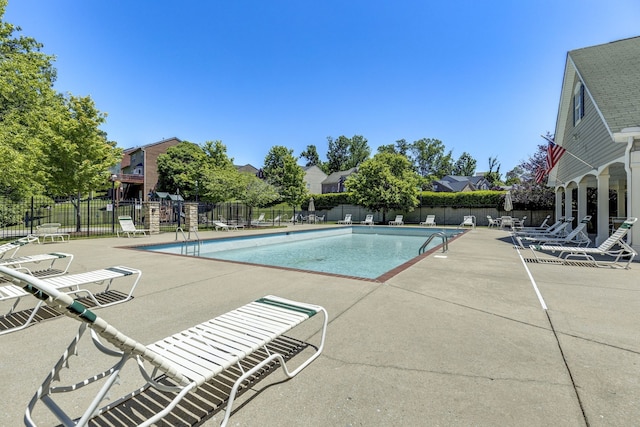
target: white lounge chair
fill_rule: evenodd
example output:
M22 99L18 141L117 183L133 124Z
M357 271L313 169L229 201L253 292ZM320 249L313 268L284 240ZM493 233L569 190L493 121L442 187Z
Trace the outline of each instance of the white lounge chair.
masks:
M274 362L278 362L287 377L292 378L317 358L323 351L328 320L327 312L323 307L272 296L266 296L232 311L146 346L126 335L77 301L37 278L6 269L0 268L0 273L9 276L34 295L81 324L78 332L28 404L24 419L26 425L35 426L34 411L35 406L48 408L63 424L86 425L92 419L98 426L106 419L116 419L118 424L147 426L158 424L185 400L206 396L205 400L217 399L211 392L218 377L227 382L230 377L239 375L230 391L222 425L227 425L237 391L246 380L274 367ZM294 328L319 313L323 314L320 342L311 355L294 370L290 372L286 363L287 356L279 346L271 345ZM115 359L113 366L105 370L102 365L85 380L64 386L59 383L61 370L80 365L86 371L93 359L77 349L87 327L91 329L92 341L97 350ZM106 406L100 407L104 398L117 390L112 388L120 376L137 372L123 369L129 359L134 359L146 384L128 393L123 391L122 398L109 400ZM76 409L74 404L65 405L60 401L73 402L58 393L86 393L90 390L97 394L88 406ZM161 404L146 402L135 408L135 398L152 398L160 396ZM68 364L72 356L87 357L79 364ZM97 382L96 387L82 387ZM132 409L128 412L122 413L123 407ZM177 410L184 415L184 408ZM235 366L240 373L234 372Z
M514 230L518 229L522 229L527 218L527 216L526 215L519 219L517 218L513 218L512 221L513 221L512 228Z
M423 225L425 226L432 227L437 225L435 219L435 215L427 215L425 221L419 223L419 225Z
M534 230L530 231L526 230L517 230L513 233L518 236L523 236L535 238L537 237L560 238L565 236L569 233L567 230L572 223L574 217L567 217L557 222L550 227L544 230ZM590 221L591 216L587 216L588 218Z
M534 237L520 236L516 235L514 236L520 247L524 248L525 243L530 244L536 243L542 245L564 245L587 246L592 242L585 230L592 216L586 216L580 223L577 227L564 237L556 237L541 235Z
M502 216L500 219L500 228L503 228L508 227L512 229L513 229L514 222L512 217L510 216Z
M608 266L616 268L624 268L628 269L631 262L637 254L635 250L628 245L623 239L637 220L637 218L628 218L609 238L596 248L590 247L557 246L551 245L531 245L530 248L537 260L541 260L536 253L540 251L559 252L558 258L564 262L571 258L583 258L593 263L597 266ZM602 261L595 258L596 256L611 257L615 258L612 262ZM619 261L625 257L627 261L624 266L620 265Z
M372 214L367 214L365 218L365 220L361 221L361 224L364 225L374 225L374 215Z
M21 271L42 278L66 274L74 257L72 254L57 252L52 253L48 253L0 259L0 265ZM57 264L58 261L66 261L66 265L59 267ZM0 283L3 281L0 278Z
M263 213L261 213L257 219L251 221L251 225L256 226L258 226L264 223L265 223L265 214Z
M14 257L18 250L23 246L29 243L39 241L35 236L28 236L9 242L0 245L0 260L6 256L10 257ZM11 252L11 254L8 253Z
M496 220L498 219L494 219L489 215L487 215L488 224L488 228L495 227L497 227L496 228L500 226L500 221Z
M118 219L121 229L116 231L119 238L120 233L125 234L129 237L134 236L141 234L141 235L146 236L146 234L150 230L142 229L138 229L135 225L131 217L132 216L119 216Z
M214 223L215 230L217 231L221 229L225 231L235 230L236 231L240 228L244 228L244 226L242 225L228 224L222 222L216 221Z
M65 232L59 231L62 225L59 223L46 223L36 226L35 234L30 234L28 237L36 239L38 243L45 243L47 239L51 239L51 242L60 241L62 242L69 241L70 237L70 234Z
M397 215L395 219L391 221L388 222L389 225L404 225L403 219L403 215Z
M133 293L141 277L141 271L136 269L123 266L116 266L103 269L76 274L44 278L40 278L41 281L59 291L83 300L89 307L106 307L125 302L133 298ZM21 330L40 320L56 317L59 313L47 309L41 314L40 310L44 301L40 301L34 306L30 304L23 308L19 305L24 297L28 297L29 302L32 300L29 293L19 286L12 284L0 287L0 302L11 304L6 314L0 316L0 335ZM110 288L115 279L125 278L129 277L132 282L129 291L125 293ZM99 292L95 292L85 287L91 284L105 285Z
M345 218L342 220L337 221L337 224L351 225L352 223L352 214L345 214Z
M476 220L475 216L471 215L468 216L464 216L463 218L463 222L457 227L459 228L463 228L466 226L471 226L474 230L476 225Z
M547 215L540 225L541 226L533 227L523 227L518 230L523 232L530 231L543 231L549 228L550 227L547 223L551 217L551 215ZM561 223L564 219L564 217L561 217L557 223L555 224L557 224Z

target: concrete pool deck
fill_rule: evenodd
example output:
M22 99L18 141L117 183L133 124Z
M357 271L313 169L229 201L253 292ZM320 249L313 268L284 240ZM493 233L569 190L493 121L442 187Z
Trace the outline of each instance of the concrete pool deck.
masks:
M143 270L143 276L132 301L96 311L127 334L147 344L268 294L324 305L331 316L323 355L290 382L277 370L237 400L229 426L344 426L501 425L562 426L635 425L640 419L640 263L634 262L629 270L523 262L519 253L530 259L529 251L515 250L507 231L478 228L455 240L445 255L437 251L383 283L123 249L127 245L175 241L173 232L144 238L102 238L23 247L19 255L57 251L75 254L70 273L122 264ZM21 425L26 404L77 330L77 321L60 317L0 337L0 403L0 426ZM240 235L256 231L200 232L201 238ZM302 331L310 343L317 343L317 327L311 324ZM221 412L203 425L220 425Z

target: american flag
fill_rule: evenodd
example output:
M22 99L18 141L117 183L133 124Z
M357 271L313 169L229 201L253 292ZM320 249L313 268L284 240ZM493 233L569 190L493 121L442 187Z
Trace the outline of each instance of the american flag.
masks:
M562 156L566 151L564 148L554 143L552 139L548 139L549 143L548 150L547 148L546 170L547 174L554 167Z
M542 167L541 167L537 169L535 175L535 182L538 184L542 182L546 174L546 169Z

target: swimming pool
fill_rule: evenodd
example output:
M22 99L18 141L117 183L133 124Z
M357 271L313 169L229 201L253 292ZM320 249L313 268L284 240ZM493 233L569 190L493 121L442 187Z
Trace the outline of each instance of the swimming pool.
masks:
M376 279L417 257L419 249L433 233L444 231L449 239L461 232L457 230L425 229L410 227L356 227L331 228L322 230L290 231L269 234L226 238L203 241L198 250L194 250L194 242L187 251L184 243L177 243L138 247L138 249L175 254L195 253L199 257L219 260L262 265L369 279ZM434 238L426 250L442 244L442 238Z

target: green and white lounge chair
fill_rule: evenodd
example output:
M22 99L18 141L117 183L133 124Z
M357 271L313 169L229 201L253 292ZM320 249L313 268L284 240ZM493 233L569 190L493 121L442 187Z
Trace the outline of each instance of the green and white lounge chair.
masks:
M14 257L18 250L23 246L29 243L33 242L38 241L37 237L33 236L28 236L6 243L0 244L0 259L5 258L3 256ZM11 254L8 253L11 252Z
M541 260L536 253L543 251L554 252L559 252L558 258L564 262L571 258L583 258L597 266L609 266L615 268L624 268L628 269L637 252L623 240L626 235L638 218L628 218L609 238L596 248L590 247L557 246L551 245L531 245L530 248L537 260ZM603 261L596 258L597 256L604 257L614 257L613 261ZM626 259L626 264L622 265L619 263L621 259Z
M135 225L131 216L119 216L118 219L121 229L116 231L118 237L120 237L120 233L125 234L129 237L133 236L140 235L146 236L146 233L150 231L145 229L138 229Z
M28 237L36 239L38 243L45 243L49 238L53 242L59 241L62 242L68 242L70 238L70 234L66 232L60 230L63 224L57 223L46 223L36 226L35 234L30 234Z
M323 307L272 296L262 298L188 329L147 345L129 337L89 309L44 281L16 271L0 267L0 273L7 276L33 295L81 324L78 332L28 404L24 419L26 426L36 426L34 408L48 408L65 425L85 425L103 416L115 420L117 424L146 426L157 424L178 407L178 412L185 412L179 405L194 395L206 400L216 399L216 391L210 384L219 377L229 379L230 371L240 371L230 390L222 426L227 424L236 394L245 381L266 369L272 369L277 360L288 378L292 378L317 358L323 351L328 321L327 312ZM294 370L290 371L280 348L272 344L294 328L319 313L323 314L320 342L311 355ZM70 384L59 384L62 368L81 366L85 373L98 359L76 349L87 327L91 330L92 342L99 351L114 359L114 364L107 368L102 364L84 380ZM136 370L125 370L125 364L132 359L137 365L145 385L129 393L125 391L121 399L110 399L106 406L100 407L104 398L118 389L111 389L121 375L130 374ZM68 400L61 394L89 392L97 393L94 398L82 398L90 404L80 407L74 399ZM145 392L149 398L140 408L131 408L131 401ZM83 364L68 364L72 356L85 357ZM124 411L129 408L138 419L131 419ZM61 402L74 402L67 407Z
M82 273L44 278L40 278L42 282L59 291L83 300L88 305L92 307L101 308L125 302L133 298L133 293L141 277L141 270L121 266L116 266ZM58 316L55 311L47 310L41 312L43 301L39 301L34 307L30 294L20 287L13 284L0 286L0 303L7 303L11 306L6 313L0 316L0 335L21 330L36 322ZM111 288L115 279L129 278L131 284L129 290L125 292ZM99 286L99 292L89 289L88 285L94 285ZM27 299L25 307L20 305ZM1 278L6 280L6 275Z
M19 270L38 277L45 278L65 274L68 270L74 257L71 253L54 252L50 253L38 254L33 255L7 258L0 258L0 266L4 266ZM58 266L58 261L67 263L62 266ZM0 283L3 281L0 278Z

